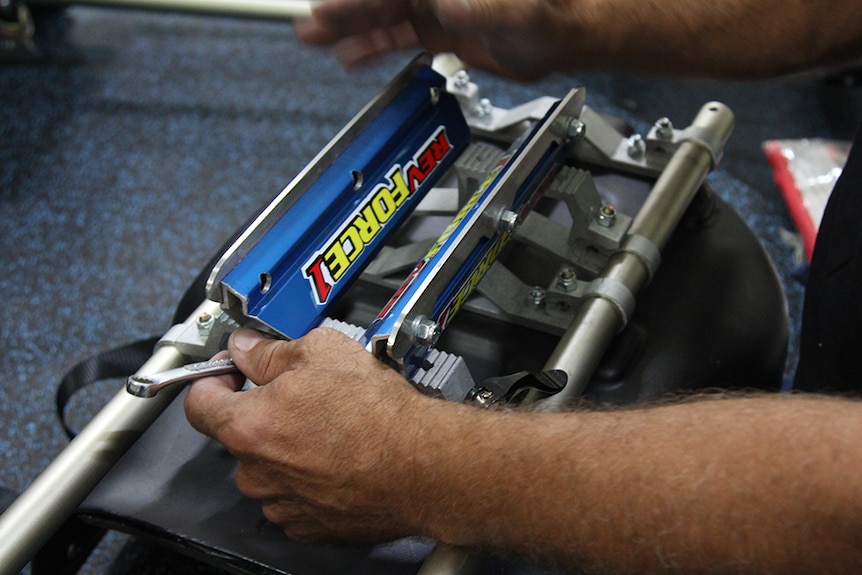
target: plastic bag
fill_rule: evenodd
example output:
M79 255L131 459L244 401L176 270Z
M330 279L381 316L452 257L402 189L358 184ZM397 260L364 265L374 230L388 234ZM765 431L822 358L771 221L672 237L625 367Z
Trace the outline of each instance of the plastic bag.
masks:
M763 150L773 170L773 174L788 206L790 214L802 238L806 258L810 261L819 227L827 201L836 182L841 173L850 149L850 142L822 139L789 139L785 140L768 140L763 143Z

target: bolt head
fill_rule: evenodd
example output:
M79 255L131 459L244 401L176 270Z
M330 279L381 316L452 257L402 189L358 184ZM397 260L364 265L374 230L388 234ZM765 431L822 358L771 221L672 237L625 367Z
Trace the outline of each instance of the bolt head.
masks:
M438 340L441 333L439 325L431 319L424 316L418 316L413 322L413 341L419 345L433 346Z
M530 290L528 297L528 302L532 307L536 308L541 307L544 303L546 297L545 290L540 287L536 286Z
M578 119L572 119L568 124L566 130L566 137L572 140L576 140L581 138L585 136L586 130L586 125Z
M215 317L211 314L207 312L202 312L196 319L195 323L197 331L200 337L206 340L215 324Z
M454 77L454 85L456 88L463 89L467 87L469 83L470 79L469 74L464 70L459 70Z
M614 207L609 205L604 205L599 211L596 217L597 222L601 225L605 227L611 227L615 224L616 220L616 212Z
M499 227L501 231L513 233L521 223L519 214L511 210L504 210L501 214L499 220Z
M491 113L493 108L490 100L486 98L481 98L477 104L474 110L475 115L481 118L488 117Z
M557 280L557 286L561 289L568 292L573 290L577 286L577 281L575 271L569 267L565 267L559 272Z
M656 129L656 134L659 138L663 139L668 140L672 139L674 134L673 129L672 123L669 118L663 117L656 121L655 125Z
M642 158L646 151L646 144L643 138L640 134L634 134L627 139L627 148L628 154L631 158L636 159Z

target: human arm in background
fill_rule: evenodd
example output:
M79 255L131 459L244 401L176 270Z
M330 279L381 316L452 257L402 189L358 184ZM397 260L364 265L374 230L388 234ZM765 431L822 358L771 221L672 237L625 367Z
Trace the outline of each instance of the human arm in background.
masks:
M421 41L434 52L453 52L469 64L509 76L528 79L559 71L594 70L721 78L749 78L784 74L823 65L845 64L862 59L862 4L854 0L638 0L328 0L315 5L312 18L296 22L297 38L309 44L334 47L345 63L354 63Z
M184 405L194 427L218 440L238 458L237 484L247 496L261 500L265 515L296 540L383 541L406 535L425 535L451 544L526 554L541 561L601 573L658 573L672 571L716 573L854 573L862 562L862 402L813 396L760 396L695 401L630 410L539 413L487 410L425 397L356 343L335 331L320 328L291 343L272 339L243 328L230 339L229 352L242 371L261 387L238 393L241 377L206 378L193 383Z

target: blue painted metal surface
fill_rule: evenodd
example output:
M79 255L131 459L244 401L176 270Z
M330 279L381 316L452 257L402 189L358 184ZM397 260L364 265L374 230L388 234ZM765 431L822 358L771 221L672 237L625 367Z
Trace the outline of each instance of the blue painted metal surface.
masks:
M313 184L222 279L222 286L243 302L244 315L289 338L299 337L319 324L338 297L357 277L390 236L453 163L470 139L470 133L455 98L445 92L445 79L428 67L420 68L401 92L394 97L317 179Z

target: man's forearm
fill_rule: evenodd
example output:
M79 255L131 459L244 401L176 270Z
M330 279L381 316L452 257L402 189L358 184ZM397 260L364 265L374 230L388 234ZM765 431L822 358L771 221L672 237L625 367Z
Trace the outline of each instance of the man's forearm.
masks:
M765 77L856 60L862 57L862 4L842 1L812 2L804 0L722 0L707 2L700 0L655 0L644 2L625 0L568 0L563 2L536 3L535 12L543 14L542 18L525 18L514 10L512 21L507 24L526 37L524 30L532 27L534 41L544 45L549 62L541 63L550 70L582 70L586 69L723 78ZM537 50L529 45L513 45L504 38L496 50L504 67L510 58L514 63Z
M721 573L741 572L764 573L855 572L862 563L862 548L857 541L862 530L862 449L858 439L862 430L862 404L853 401L775 396L703 401L631 411L534 415L478 413L463 407L443 411L433 433L417 444L417 487L423 495L416 510L422 532L453 544L514 550L546 561L602 572L652 573L675 569Z
M545 0L394 0L390 2L366 2L362 0L330 0L315 7L312 20L299 22L296 28L299 40L316 45L335 45L344 62L355 63L414 42L417 36L429 50L456 53L468 64L522 79L538 78L553 72L592 70L724 78L747 78L773 76L827 65L834 66L862 58L862 6L857 2L834 0L815 2L807 0Z

